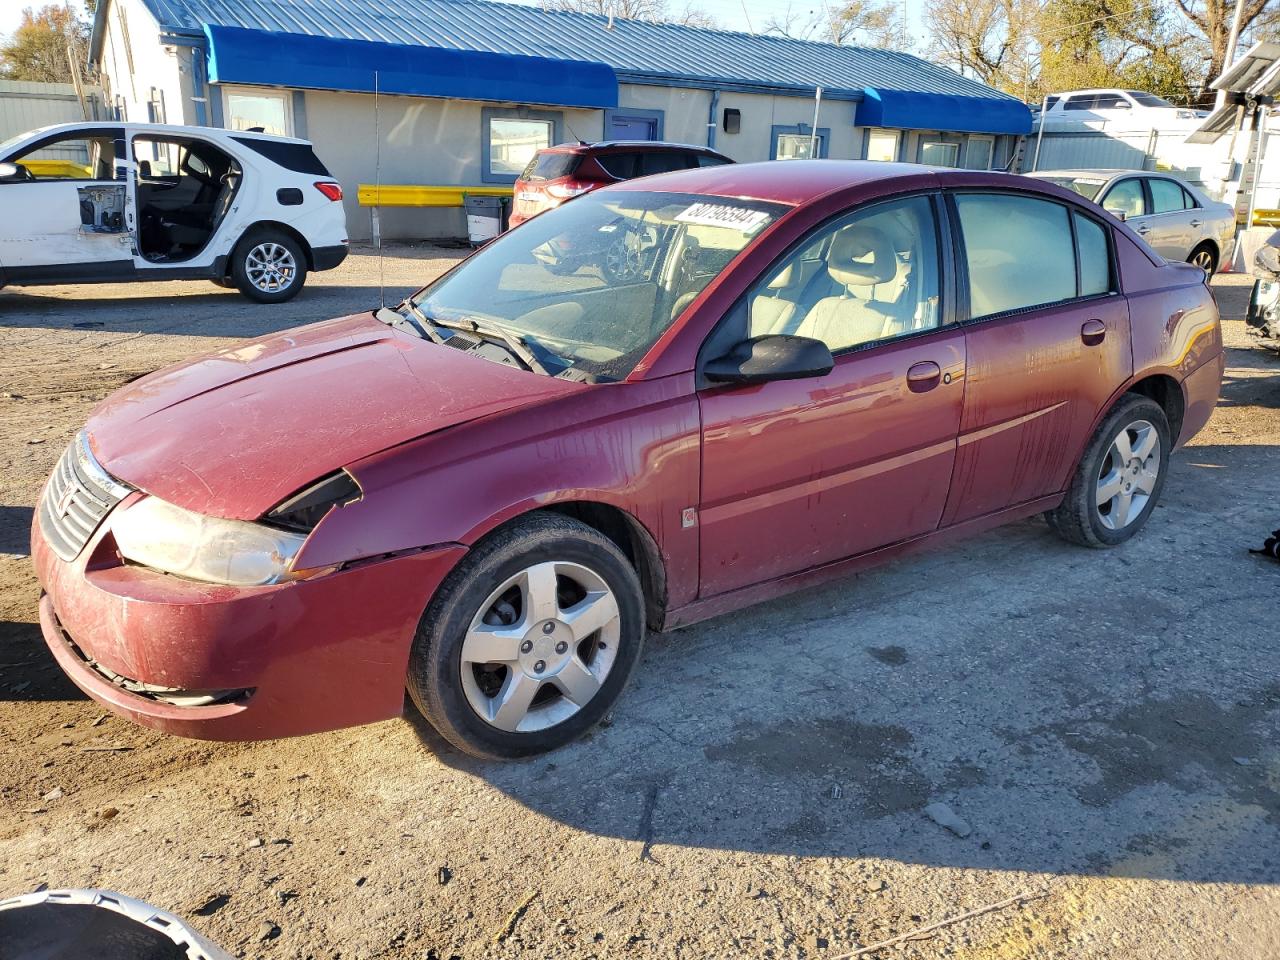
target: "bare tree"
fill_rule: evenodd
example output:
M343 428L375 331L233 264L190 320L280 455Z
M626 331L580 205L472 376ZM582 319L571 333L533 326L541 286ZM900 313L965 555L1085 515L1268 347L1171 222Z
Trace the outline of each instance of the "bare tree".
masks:
M1234 0L1173 0L1177 9L1203 35L1208 46L1209 58L1207 72L1207 79L1216 78L1223 70L1226 51L1235 5ZM1241 23L1242 34L1267 10L1269 0L1245 0Z
M611 15L617 19L656 22L671 22L693 27L712 28L717 25L710 14L690 4L686 5L682 10L674 12L666 0L552 0L548 7L555 10L593 14L607 17Z
M764 24L764 32L798 39L819 41L842 45L858 45L901 48L906 45L900 9L892 0L848 0L843 6L817 9L796 8L789 4L782 13L771 16Z
M1020 80L1024 82L1033 70L1030 29L1040 9L1034 0L927 0L924 18L927 29L933 37L932 53L941 61L992 85L1007 86Z

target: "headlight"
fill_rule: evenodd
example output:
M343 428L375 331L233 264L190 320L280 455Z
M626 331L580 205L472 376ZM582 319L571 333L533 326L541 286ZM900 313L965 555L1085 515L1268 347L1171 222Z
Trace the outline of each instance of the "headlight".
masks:
M112 522L112 532L121 555L133 562L164 572L204 582L242 586L271 584L292 578L292 563L306 538L305 534L276 529L258 523L209 517L186 510L153 497L148 497L117 513Z

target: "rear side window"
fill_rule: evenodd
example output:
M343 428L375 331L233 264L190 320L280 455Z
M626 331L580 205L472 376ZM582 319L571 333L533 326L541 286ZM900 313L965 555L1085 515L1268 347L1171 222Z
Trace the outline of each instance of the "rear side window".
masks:
M1185 209L1196 209L1200 207L1199 203L1193 195L1183 186Z
M649 151L641 154L640 171L639 176L644 176L687 169L693 165L691 155L682 151Z
M971 315L975 318L1072 299L1076 296L1075 251L1067 207L1054 202L1009 194L960 194L955 197L964 243L969 282Z
M306 143L294 143L246 137L232 137L234 141L248 148L290 171L317 176L328 177L332 175L315 154L311 145Z
M1156 214L1185 210L1186 198L1185 192L1179 184L1169 180L1153 178L1148 181L1150 187L1152 200L1152 212Z
M1110 258L1105 228L1089 218L1073 212L1079 258L1079 296L1104 295L1112 289L1111 279Z
M600 155L596 157L597 163L611 176L619 180L631 179L640 175L638 171L639 167L640 155L634 152L621 152Z
M696 154L696 165L699 167L710 167L724 165L732 162L729 159L707 154Z
M521 174L521 178L527 181L536 181L551 180L569 176L575 171L581 158L578 154L566 153L541 152L532 158Z

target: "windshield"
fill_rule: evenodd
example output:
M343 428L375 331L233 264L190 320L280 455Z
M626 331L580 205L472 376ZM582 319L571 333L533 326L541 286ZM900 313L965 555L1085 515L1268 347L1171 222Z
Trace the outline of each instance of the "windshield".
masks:
M1141 91L1126 91L1129 96L1142 106L1153 107L1174 107L1174 105L1168 101L1149 93Z
M786 208L774 203L683 194L603 190L592 193L536 217L504 235L418 294L413 300L429 318L447 323L472 321L499 328L541 346L581 373L608 379L624 378L695 297Z
M520 175L520 179L527 181L534 181L556 179L570 175L578 165L580 158L579 154L541 151L533 157Z
M1088 199L1094 200L1107 181L1099 178L1069 177L1052 177L1046 176L1039 178L1046 181L1071 190Z

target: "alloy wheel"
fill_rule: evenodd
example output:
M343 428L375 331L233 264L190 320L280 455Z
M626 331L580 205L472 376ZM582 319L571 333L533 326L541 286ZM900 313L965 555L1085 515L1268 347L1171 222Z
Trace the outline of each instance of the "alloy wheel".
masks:
M468 704L484 721L503 731L525 733L547 729L572 717L598 694L616 660L621 628L620 610L615 595L600 575L585 566L569 562L551 561L534 564L515 574L490 594L472 621L461 647L461 680Z
M1115 531L1124 529L1141 516L1155 488L1161 465L1161 445L1159 433L1153 424L1146 420L1136 420L1118 433L1103 459L1096 485L1096 507L1103 526Z
M1214 265L1214 259L1212 253L1206 249L1201 249L1194 254L1190 262L1199 267L1207 273L1212 272Z
M265 293L278 293L292 285L297 274L297 265L293 253L283 245L270 240L256 245L247 253L245 270L247 277L254 287Z

